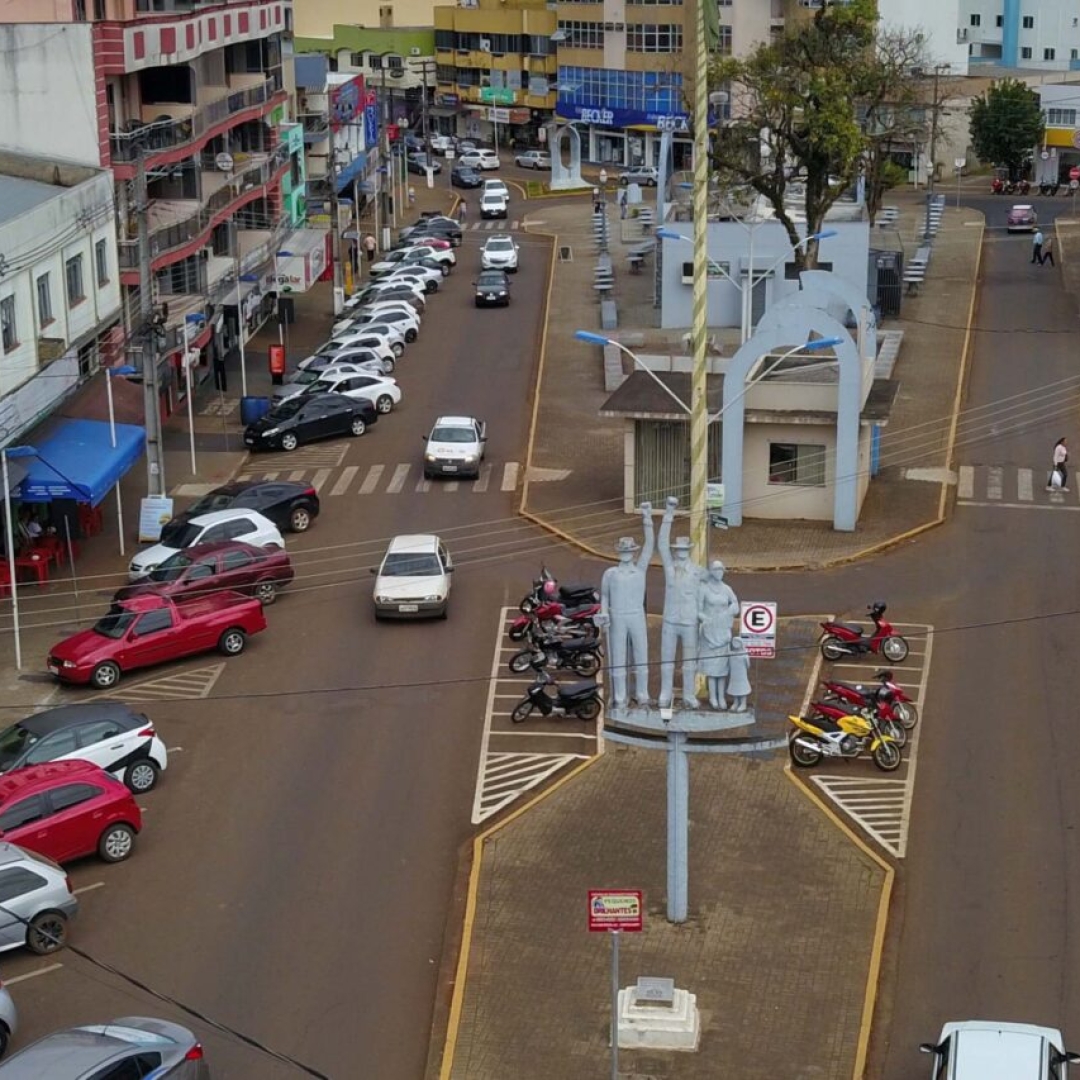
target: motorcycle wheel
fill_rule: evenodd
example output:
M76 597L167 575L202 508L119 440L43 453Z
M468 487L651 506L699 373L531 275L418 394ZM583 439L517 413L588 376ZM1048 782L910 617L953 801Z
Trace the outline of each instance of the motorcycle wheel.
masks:
M792 736L789 740L789 752L794 765L801 768L810 768L818 765L824 756L821 751L812 749L801 744L798 740L799 736Z
M533 654L532 650L527 649L519 652L514 655L509 662L508 666L510 671L515 674L521 674L527 671L531 665Z
M527 719L532 713L534 709L532 701L525 699L516 706L511 714L511 719L513 723L521 723Z
M601 710L601 704L598 698L593 698L578 706L575 710L575 715L582 720L587 721L595 720L598 717Z
M512 625L508 633L509 639L516 642L523 640L526 635L529 623L523 623L519 626Z
M890 721L883 724L882 729L894 742L898 747L902 748L906 745L907 739L907 732L899 721Z
M600 666L600 661L598 656L594 653L585 652L577 654L574 658L572 665L573 670L578 674L587 678L591 676L597 672Z
M883 771L895 771L902 762L901 750L897 744L890 742L881 742L872 753L874 764Z
M892 663L901 663L907 658L909 650L908 644L904 638L898 635L890 635L883 640L881 646L881 653Z
M820 646L822 656L827 660L832 661L836 661L847 655L846 650L842 648L839 640L833 635L826 635L821 639Z
M913 704L908 702L898 702L893 705L894 711L903 728L907 730L911 730L916 726L919 716L917 707Z

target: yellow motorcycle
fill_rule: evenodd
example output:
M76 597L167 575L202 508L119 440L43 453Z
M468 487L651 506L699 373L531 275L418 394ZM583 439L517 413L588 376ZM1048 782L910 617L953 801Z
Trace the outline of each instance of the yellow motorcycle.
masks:
M789 719L796 729L789 735L789 751L794 765L803 768L812 768L826 758L854 758L868 750L876 766L883 771L895 771L903 761L901 751L895 740L881 729L875 715L850 714L836 720L822 716L810 718L789 715Z

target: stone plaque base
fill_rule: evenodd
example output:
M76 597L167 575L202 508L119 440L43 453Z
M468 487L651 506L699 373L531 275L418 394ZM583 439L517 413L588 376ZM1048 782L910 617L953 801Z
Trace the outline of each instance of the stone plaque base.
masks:
M677 1051L697 1051L700 1038L700 1016L696 1003L696 996L685 990L675 989L673 1001L670 1005L660 1005L638 1002L636 986L619 990L618 1001L618 1046L627 1049L653 1049Z

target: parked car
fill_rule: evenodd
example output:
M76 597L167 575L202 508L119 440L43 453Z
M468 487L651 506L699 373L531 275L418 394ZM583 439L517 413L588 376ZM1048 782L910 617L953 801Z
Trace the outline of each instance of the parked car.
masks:
M415 284L405 282L381 281L370 283L347 300L344 305L344 311L354 310L368 303L386 300L399 300L409 304L421 313L426 309L427 297L423 288Z
M159 565L177 552L198 544L228 540L240 540L259 547L275 547L284 549L285 545L280 532L274 523L257 511L243 507L234 508L171 520L162 528L160 542L138 552L129 565L129 581L140 581Z
M396 536L391 542L379 568L371 571L376 574L373 595L376 619L389 618L446 617L453 565L449 554L438 536L425 534Z
M6 840L61 864L95 854L107 862L121 862L133 853L136 837L142 826L141 812L128 788L96 765L84 760L65 760L30 766L9 773L0 779L0 831Z
M619 176L619 182L623 187L633 183L643 187L657 187L659 177L658 168L646 166L637 166L622 172Z
M437 419L425 441L423 474L425 478L440 475L479 477L482 463L485 455L486 429L485 423L472 417L456 416L444 416Z
M440 134L432 134L430 137L430 143L432 151L446 154L445 153L454 149L454 140L452 136Z
M154 1018L122 1017L106 1023L68 1028L47 1035L21 1050L0 1066L0 1080L111 1080L211 1080L201 1044L193 1033L180 1025Z
M303 443L343 435L362 436L379 417L370 402L356 401L338 394L302 394L275 405L266 415L247 427L244 436L245 445L253 450L293 450Z
M454 247L460 246L462 241L462 230L459 222L444 215L438 214L422 215L418 222L399 230L399 239L416 236L434 235L448 239Z
M369 304L354 308L342 313L342 317L335 326L342 324L361 325L383 319L389 322L402 322L407 326L405 342L410 343L418 337L422 322L421 314L406 301L374 301Z
M936 1043L922 1044L919 1049L934 1056L932 1080L1065 1080L1067 1065L1080 1063L1080 1055L1065 1049L1061 1032L1056 1029L1021 1023L978 1021L962 1021L945 1024Z
M388 414L400 403L402 396L401 390L395 379L367 374L350 374L331 371L323 374L316 383L304 391L304 396L324 394L328 393L341 394L351 399L370 402L378 413L382 415Z
M452 248L450 241L435 234L426 235L415 235L400 239L393 246L392 250L408 249L423 246L429 246L441 250Z
M505 270L483 270L475 283L475 306L479 307L488 306L510 306L510 282Z
M483 194L492 193L501 194L509 203L510 197L510 193L509 189L504 181L498 178L489 178L484 180L483 189Z
M375 339L389 347L397 358L404 354L405 346L405 331L382 322L366 324L362 327L354 327L336 334L322 347L318 351L322 353L338 351L343 347L371 347L368 339Z
M463 189L474 189L482 186L483 178L480 172L473 166L454 165L451 175L451 182L452 186Z
M281 480L261 481L237 481L223 485L209 492L172 520L188 520L201 514L230 509L248 509L257 511L283 531L305 532L320 513L319 497L315 488L308 484Z
M529 168L539 170L546 170L551 168L551 160L549 152L538 150L530 150L515 155L515 164L523 168Z
M18 1029L18 1015L14 1002L8 989L0 981L0 1056L6 1053L12 1036L16 1034Z
M512 273L518 271L518 246L511 237L505 234L494 234L487 239L481 250L481 265L483 270L496 269L505 270Z
M484 148L464 149L458 160L460 165L476 168L482 170L492 170L500 168L500 160L495 150Z
M429 168L433 174L437 174L441 172L442 164L433 157L430 157L424 152L409 154L407 158L407 166L408 172L420 175L425 175Z
M0 908L0 952L25 946L37 955L47 955L62 948L67 938L69 921L78 913L79 902L71 890L70 881L61 867L53 860L0 839L0 895L3 899ZM22 1074L39 1080L44 1074L38 1072ZM15 1074L6 1072L0 1075L10 1077ZM9 1062L0 1067L7 1070Z
M243 542L227 541L195 545L167 559L138 584L123 586L114 595L114 601L119 602L145 595L163 595L178 600L225 591L232 591L255 597L264 605L273 603L279 590L286 587L295 577L291 561L283 549L263 549Z
M508 201L505 195L498 192L484 192L480 200L480 212L482 218L506 218L508 214Z
M371 345L351 346L334 349L328 352L316 353L304 359L298 366L297 372L317 373L331 366L350 364L358 368L365 369L371 368L378 373L389 375L395 370L397 358L390 347L380 342Z
M1007 219L1007 232L1018 232L1023 231L1034 232L1039 224L1036 212L1030 204L1017 204L1010 209Z
M167 751L148 716L119 701L101 700L82 704L67 705L33 714L0 730L0 773L7 773L48 762L75 759L89 761L124 783L135 794L143 794L155 788L160 773L167 769Z
M257 600L235 593L224 592L189 600L174 601L163 595L142 595L113 604L109 612L88 629L76 632L53 647L47 659L48 669L59 681L76 684L88 684L100 690L113 688L125 672L216 649L228 657L237 655L244 650L248 637L267 628L262 606Z
M274 403L282 402L305 392L310 392L317 383L326 377L344 375L371 375L381 377L387 374L379 360L372 360L361 363L336 362L292 372L283 384L272 387L272 398Z
M456 256L451 248L417 244L389 252L371 266L370 271L374 278L388 273L397 266L407 263L414 263L426 259L446 268L446 273L456 265Z
M449 272L448 268L426 258L419 261L401 262L397 267L385 276L382 280L390 282L403 281L419 285L427 292L433 292L438 291L444 278Z

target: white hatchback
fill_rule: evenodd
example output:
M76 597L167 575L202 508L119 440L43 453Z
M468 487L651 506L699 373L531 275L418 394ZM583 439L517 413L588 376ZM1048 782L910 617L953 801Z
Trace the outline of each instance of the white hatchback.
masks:
M180 551L196 544L236 540L258 547L285 549L285 543L279 530L270 520L254 510L236 508L211 512L187 520L173 519L162 528L160 541L138 553L129 564L129 580L134 582L142 579L163 562Z
M921 1051L934 1055L933 1080L1065 1080L1067 1065L1080 1062L1080 1055L1066 1050L1061 1033L1056 1029L1021 1023L981 1021L946 1022L936 1044L921 1044Z
M510 192L505 182L497 178L484 179L482 193L494 192L500 194L509 201L510 197Z
M486 241L481 250L481 261L482 269L501 269L514 274L518 269L518 246L509 235L502 234L494 234Z
M464 150L457 160L457 165L487 170L499 169L500 165L499 157L494 150L483 148Z
M395 379L368 373L353 374L332 369L321 375L319 379L305 388L304 394L339 393L353 399L370 401L378 413L384 415L390 413L396 405L400 403L402 396L400 388Z
M427 534L399 535L392 540L379 568L371 571L376 575L373 596L376 619L393 618L446 617L453 565L449 554L438 536Z

